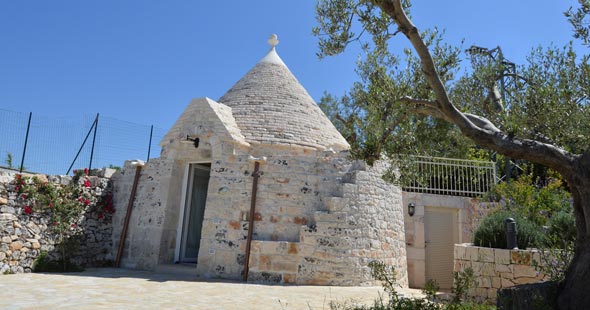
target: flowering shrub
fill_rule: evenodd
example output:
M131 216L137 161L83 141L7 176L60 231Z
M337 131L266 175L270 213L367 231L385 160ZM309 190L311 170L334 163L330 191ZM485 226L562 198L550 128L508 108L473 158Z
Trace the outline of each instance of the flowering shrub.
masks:
M29 177L18 174L15 177L15 189L19 195L20 203L24 205L23 213L29 215L36 213L42 213L49 217L49 227L56 236L58 244L61 250L62 259L65 267L72 249L68 249L74 236L81 232L80 224L85 215L95 210L99 220L104 218L104 214L114 213L111 195L106 195L99 199L92 192L93 188L91 182L88 178L88 169L74 171L72 180L69 185L63 186L47 182L36 176Z

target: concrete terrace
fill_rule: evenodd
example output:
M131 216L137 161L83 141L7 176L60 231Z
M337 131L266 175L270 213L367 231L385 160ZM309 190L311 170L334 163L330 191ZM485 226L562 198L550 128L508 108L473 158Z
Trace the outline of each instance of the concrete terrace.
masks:
M100 268L78 273L46 274L31 273L0 276L0 309L8 310L57 309L240 309L322 310L330 308L330 301L344 302L352 300L366 304L371 304L381 291L380 287L291 286L249 284L229 281L197 280L190 276L172 273L162 273L110 268ZM406 296L421 296L420 290L400 289L400 293Z

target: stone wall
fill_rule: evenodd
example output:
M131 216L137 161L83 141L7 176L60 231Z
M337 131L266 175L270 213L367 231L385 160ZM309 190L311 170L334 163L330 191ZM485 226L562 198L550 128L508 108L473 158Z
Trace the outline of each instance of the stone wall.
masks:
M300 226L299 240L291 242L254 241L250 264L250 272L249 281L253 281L323 285L371 285L375 283L370 274L369 262L379 260L390 266L394 266L397 273L397 283L404 287L408 286L400 189L385 182L381 179L385 166L378 164L374 167L367 167L364 163L354 162L349 171L342 179L334 196L323 197L323 204L309 219L309 223Z
M193 163L207 164L211 166L196 272L199 277L212 278L242 279L245 265L246 238L249 228L249 212L251 203L254 165L259 161L260 167L253 232L255 249L271 252L257 252L251 258L253 281L270 272L281 282L351 285L371 281L367 264L377 258L397 268L401 285L407 285L404 232L400 189L386 183L380 178L384 168L370 168L350 160L347 153L281 144L268 144L252 145L244 140L233 118L230 108L203 97L194 100L161 142L162 150L160 158L150 160L142 170L132 214L122 263L125 267L154 270L158 265L178 262L189 167ZM115 182L115 201L120 212L114 218L115 228L112 242L117 245L120 233L118 229L128 204L135 168L127 162ZM295 279L286 274L293 274L294 267L274 259L269 268L257 264L256 254L284 259L283 244L288 244L290 248L285 255L295 255L293 262L298 261ZM200 139L198 145L187 141L187 137Z
M513 250L478 247L466 243L464 244L457 244L454 249L455 261L454 272L462 271L469 267L473 269L477 282L477 286L469 292L470 295L477 298L495 301L498 289L510 287L517 285L540 282L545 280L545 276L535 270L532 265L532 261L541 262L539 250Z
M56 237L51 232L48 214L36 212L27 215L24 210L23 200L19 197L15 187L14 179L16 174L2 172L0 176L0 273L14 273L31 272L33 263L42 251L46 251L50 257L56 259L60 257L56 248ZM81 232L79 237L80 245L76 253L72 258L73 262L81 266L102 266L112 260L112 247L111 236L112 232L111 215L107 213L103 214L91 205L78 226ZM88 179L91 184L90 192L97 197L108 195L110 191L109 177L114 171L110 169L92 171ZM36 175L40 178L56 184L66 185L71 181L71 177L65 176L54 176Z

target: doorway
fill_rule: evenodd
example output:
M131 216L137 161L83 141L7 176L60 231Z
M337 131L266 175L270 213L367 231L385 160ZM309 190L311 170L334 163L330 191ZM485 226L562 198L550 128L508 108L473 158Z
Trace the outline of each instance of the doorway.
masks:
M180 263L196 263L198 256L201 238L201 234L206 202L211 165L210 163L202 163L198 164L191 164L189 168L189 174L188 178L184 211L180 252Z
M448 290L452 288L453 282L454 252L454 245L458 240L457 210L449 208L444 208L426 207L424 216L426 268L426 281L435 280L439 285L441 289Z

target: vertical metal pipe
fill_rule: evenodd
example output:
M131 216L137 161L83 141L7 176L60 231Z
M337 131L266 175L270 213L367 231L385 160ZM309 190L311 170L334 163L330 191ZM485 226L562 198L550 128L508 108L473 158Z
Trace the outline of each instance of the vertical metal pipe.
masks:
M512 218L508 218L505 220L506 230L507 249L518 249L517 238L517 229L515 220Z
M152 139L153 135L153 125L151 125L149 140L148 151L147 157L147 161L145 162L149 162L151 150Z
M136 171L135 176L127 208L123 226L120 237L120 239L116 256L115 265L116 268L120 267L120 263L123 250L126 239L126 236L130 219L133 206L135 199L137 187L142 168L142 165L136 165Z
M92 145L91 149L90 160L88 168L90 170L92 167L92 163L93 159L94 149L96 137L98 124L99 118L99 114L97 113L95 120L94 127L94 131Z
M255 166L254 171L252 174L253 178L252 192L251 199L251 203L249 215L249 222L245 256L244 269L243 280L246 281L248 280L249 267L249 263L251 248L252 237L254 228L254 221L256 205L256 201L258 184L258 180L260 176L259 168L260 164L259 162L255 162Z
M19 173L22 173L24 165L24 161L27 147L29 134L31 121L32 117L32 112L30 112L28 120L28 122L25 139L21 161L20 166Z
M70 172L77 159L81 152L92 131L96 125L96 119L93 123L86 136L75 157L68 169L66 173L66 176Z

